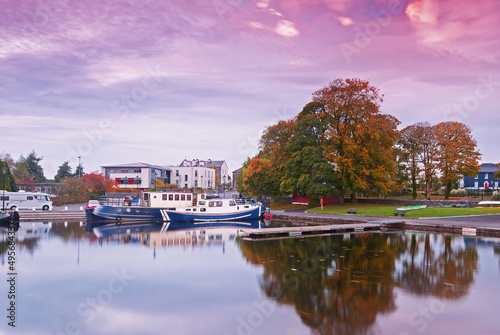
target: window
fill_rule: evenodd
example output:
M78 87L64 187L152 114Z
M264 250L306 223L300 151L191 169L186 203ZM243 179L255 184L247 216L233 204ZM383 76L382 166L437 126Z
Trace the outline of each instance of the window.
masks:
M194 185L196 187L198 187L198 180L195 180Z
M201 206L207 205L206 204L206 202L204 201L200 201L197 203Z
M181 196L181 201L185 201L185 196L183 193Z
M130 171L127 169L121 169L121 171L119 172L123 173L127 173Z
M236 204L232 199L229 203L230 206L236 206Z
M195 170L195 177L198 177L198 170Z
M188 175L185 175L184 181L187 182L188 180Z
M173 194L169 194L169 201L173 201Z
M33 196L27 196L27 200L30 201L28 200L33 200Z
M163 194L162 196L162 200L166 201L167 199L167 194Z
M134 173L141 173L141 169L140 168L138 169L134 169Z
M176 170L176 176L179 176L179 170Z
M485 173L485 179L488 179L488 173Z
M183 185L185 186L183 187L188 188L188 184L187 183Z
M179 201L179 196L177 193L175 196L175 201Z
M5 196L4 198L4 196L0 196L0 202L2 200L9 201L9 196Z

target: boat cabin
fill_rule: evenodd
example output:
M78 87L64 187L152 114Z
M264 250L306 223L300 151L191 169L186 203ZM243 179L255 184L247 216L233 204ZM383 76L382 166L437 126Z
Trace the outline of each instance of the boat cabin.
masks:
M206 196L205 194L188 193L174 192L143 192L143 203L146 204L146 207L159 208L171 208L186 207L195 206L199 200L204 200Z

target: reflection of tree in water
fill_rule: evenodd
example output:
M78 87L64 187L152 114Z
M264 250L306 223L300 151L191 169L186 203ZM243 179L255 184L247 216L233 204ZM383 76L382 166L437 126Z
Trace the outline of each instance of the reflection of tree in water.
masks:
M263 265L264 269L261 285L267 296L282 304L293 305L304 323L313 329L314 334L363 334L368 333L378 314L389 312L394 309L393 284L392 275L396 259L403 245L401 238L395 235L371 234L352 235L346 240L342 235L323 238L291 239L272 241L241 241L242 252L251 263Z
M458 298L465 295L474 279L474 275L477 270L478 255L476 248L466 248L463 243L463 238L449 235L411 234L410 236L406 235L407 252L401 256L398 262L397 271L394 276L398 286L418 295L430 295L442 298Z
M466 294L477 270L478 255L475 248L466 248L461 237L439 235L367 234L355 234L346 239L342 236L335 236L319 238L289 239L266 241L239 241L243 255L253 264L263 266L264 272L261 279L261 287L268 297L282 304L294 306L297 313L305 324L311 328L315 334L366 334L372 332L371 326L375 323L378 314L390 312L395 309L393 287L398 286L418 295L430 295L438 297L456 299Z

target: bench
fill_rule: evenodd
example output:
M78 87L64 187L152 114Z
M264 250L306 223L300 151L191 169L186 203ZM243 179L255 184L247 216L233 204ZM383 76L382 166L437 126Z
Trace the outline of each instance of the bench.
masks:
M347 212L347 214L356 214L357 210L357 208L349 208Z
M395 216L396 216L400 215L401 217L405 216L406 210L400 210L396 209L394 215Z

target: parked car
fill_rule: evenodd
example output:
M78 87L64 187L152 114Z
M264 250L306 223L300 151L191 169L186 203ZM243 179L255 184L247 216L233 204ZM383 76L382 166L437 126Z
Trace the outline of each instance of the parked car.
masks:
M90 209L92 209L98 206L99 205L99 201L97 200L89 200L87 204L87 208Z

